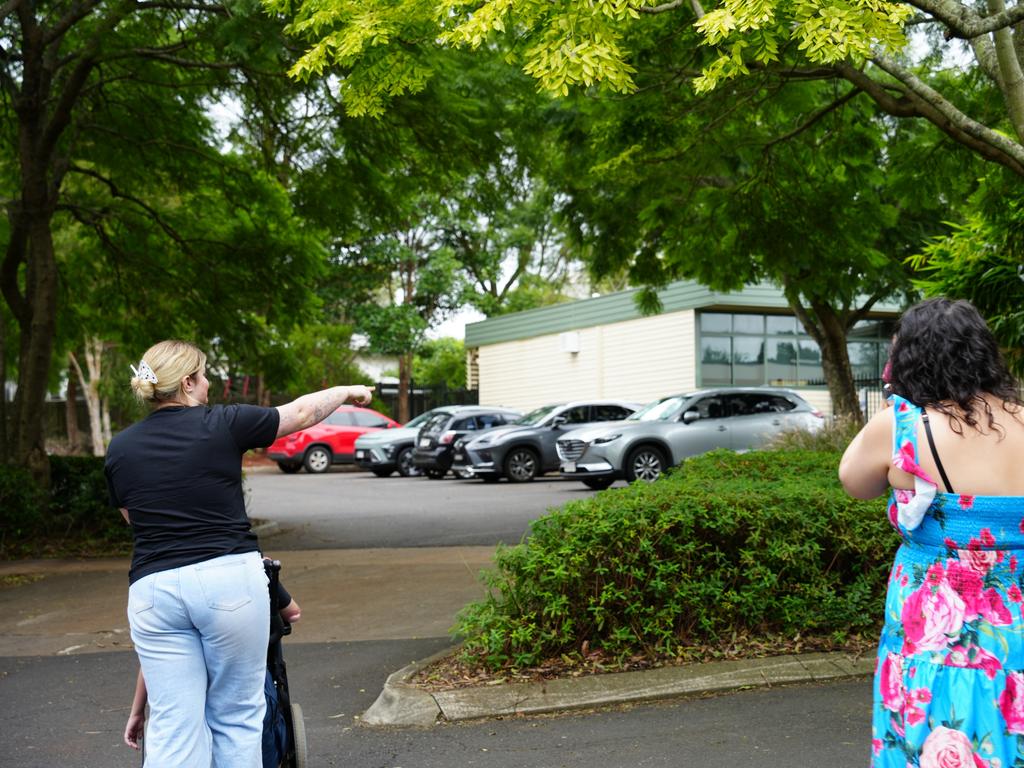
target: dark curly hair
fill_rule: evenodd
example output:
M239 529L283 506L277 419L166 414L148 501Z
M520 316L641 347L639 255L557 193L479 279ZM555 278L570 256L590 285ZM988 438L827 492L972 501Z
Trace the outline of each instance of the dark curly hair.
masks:
M893 392L921 407L930 407L947 415L954 430L962 434L961 421L971 427L977 427L980 414L985 414L989 428L1002 431L996 423L990 405L983 395L992 394L1004 401L1004 411L1007 404L1022 405L1016 382L1007 367L994 336L975 307L965 300L955 301L940 297L923 301L907 310L897 323L890 359L889 383Z

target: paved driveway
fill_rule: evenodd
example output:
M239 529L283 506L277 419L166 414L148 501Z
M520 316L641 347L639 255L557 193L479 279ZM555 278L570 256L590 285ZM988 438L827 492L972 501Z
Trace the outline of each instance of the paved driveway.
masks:
M262 537L276 549L332 549L455 546L492 546L502 542L510 544L518 543L533 521L549 509L596 493L576 481L553 478L522 484L486 484L477 480L377 477L368 472L338 471L320 475L285 475L272 468L248 472L246 480L250 516L279 523L281 532Z

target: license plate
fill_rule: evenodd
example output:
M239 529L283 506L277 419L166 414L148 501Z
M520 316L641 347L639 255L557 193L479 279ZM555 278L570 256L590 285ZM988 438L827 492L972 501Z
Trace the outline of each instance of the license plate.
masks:
M355 458L358 460L363 459L365 456L365 451L363 450L358 450L355 454Z
M572 473L576 472L576 462L572 461L568 461L562 464L562 471L568 473Z
M428 438L422 438L424 439L420 439L419 444L420 447L429 447L430 443L430 439Z

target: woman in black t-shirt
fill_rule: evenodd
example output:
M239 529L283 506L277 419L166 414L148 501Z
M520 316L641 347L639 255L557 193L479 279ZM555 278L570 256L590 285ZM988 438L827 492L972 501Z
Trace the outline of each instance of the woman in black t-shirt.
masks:
M115 436L108 448L105 469L111 501L132 525L134 545L130 577L128 616L133 639L149 693L150 723L147 735L147 760L158 766L214 766L218 768L249 768L260 764L269 606L266 580L256 539L246 517L241 480L241 457L248 449L269 446L276 438L316 424L348 400L363 405L372 398L372 387L337 387L306 395L276 409L243 405L207 406L206 355L188 342L163 341L150 348L133 371L132 389L154 409L147 417Z

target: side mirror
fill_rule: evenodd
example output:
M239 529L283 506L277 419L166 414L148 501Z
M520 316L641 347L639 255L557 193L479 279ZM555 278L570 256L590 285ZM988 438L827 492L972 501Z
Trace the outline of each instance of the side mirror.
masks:
M563 415L558 415L553 418L551 422L551 426L553 429L561 426L567 423L567 418Z
M694 422L700 419L701 417L699 412L695 410L687 410L683 415L682 419L684 423L689 424Z

